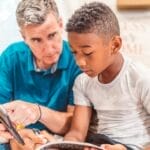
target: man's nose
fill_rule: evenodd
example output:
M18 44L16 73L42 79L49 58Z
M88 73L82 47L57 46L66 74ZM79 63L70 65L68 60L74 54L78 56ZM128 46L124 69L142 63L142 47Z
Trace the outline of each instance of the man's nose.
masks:
M47 41L43 43L43 51L46 52L52 53L53 51L53 43L51 41Z

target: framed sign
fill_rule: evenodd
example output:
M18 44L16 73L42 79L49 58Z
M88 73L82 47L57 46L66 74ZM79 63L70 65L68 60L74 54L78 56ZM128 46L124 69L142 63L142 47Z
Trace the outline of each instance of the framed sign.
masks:
M150 0L117 0L117 8L120 9L141 9L150 8Z

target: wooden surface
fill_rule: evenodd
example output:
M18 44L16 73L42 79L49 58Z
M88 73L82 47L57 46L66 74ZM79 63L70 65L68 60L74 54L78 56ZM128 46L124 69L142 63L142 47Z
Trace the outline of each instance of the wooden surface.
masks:
M139 9L150 8L150 0L117 0L117 8L120 9Z

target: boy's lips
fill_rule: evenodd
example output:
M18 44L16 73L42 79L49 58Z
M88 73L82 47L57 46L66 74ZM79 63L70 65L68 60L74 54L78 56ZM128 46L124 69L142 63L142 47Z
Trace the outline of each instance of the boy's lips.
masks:
M82 71L88 74L89 73L92 71L90 70L83 69Z

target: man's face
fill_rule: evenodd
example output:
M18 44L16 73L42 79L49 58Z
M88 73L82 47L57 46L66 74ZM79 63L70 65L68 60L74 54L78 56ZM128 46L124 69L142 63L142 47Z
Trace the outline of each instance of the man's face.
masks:
M21 28L21 31L25 41L29 46L30 47L35 58L35 61L38 68L43 69L47 69L57 62L61 53L62 47L62 20L60 19L58 20L53 14L49 14L46 19L44 23L39 25L28 25Z
M111 42L104 43L104 40L94 33L81 33L69 32L68 35L68 39L73 52L77 63L83 72L92 77L94 77L101 73L110 65L112 60L111 51Z

